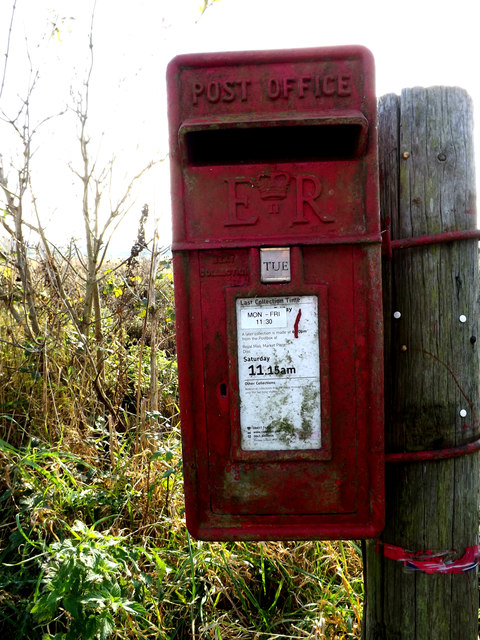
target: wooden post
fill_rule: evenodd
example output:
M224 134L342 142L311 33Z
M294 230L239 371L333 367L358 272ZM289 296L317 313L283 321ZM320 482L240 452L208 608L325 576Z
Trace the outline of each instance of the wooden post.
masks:
M386 453L446 449L476 440L480 432L478 334L478 242L472 239L394 250L392 260L384 259ZM425 552L427 556L447 552L451 561L478 544L478 508L479 474L478 453L450 459L420 462L386 463L386 527L379 545L375 540L367 543L365 567L366 599L363 634L364 640L476 640L478 636L478 600L477 569L458 573L429 573L407 569L402 562L385 557L384 543L412 552ZM438 87L429 89L416 88L382 98L379 105L379 130L381 213L385 229L390 218L392 240L476 228L471 100L463 89Z

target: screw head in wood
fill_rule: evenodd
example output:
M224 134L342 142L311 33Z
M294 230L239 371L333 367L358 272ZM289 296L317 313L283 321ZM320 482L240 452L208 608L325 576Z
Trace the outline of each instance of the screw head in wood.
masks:
M408 159L410 156L410 152L406 151L402 153L402 158L404 159Z

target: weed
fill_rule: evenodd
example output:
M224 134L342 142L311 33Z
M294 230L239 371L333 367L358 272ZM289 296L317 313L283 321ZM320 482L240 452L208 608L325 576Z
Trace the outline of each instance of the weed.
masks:
M37 315L41 326L47 327L43 343L33 343L12 321L11 314L0 316L0 424L0 637L11 640L96 640L100 639L215 640L294 638L326 639L359 638L363 595L361 554L354 542L324 542L206 543L192 540L185 530L180 436L178 422L177 374L173 329L173 290L168 263L155 274L157 346L152 348L149 305L144 304L144 293L149 290L149 265L139 259L125 271L110 264L103 283L103 310L102 385L98 388L88 355L89 337L80 335L64 310L61 300L50 291ZM70 274L64 281L73 305L82 306L74 279ZM159 384L155 405L150 394L154 358Z
M113 635L115 627L129 621L129 617L144 615L146 611L142 604L135 599L137 591L131 581L132 575L131 566L139 573L136 551L130 547L124 547L122 538L111 536L86 527L83 523L77 520L71 529L72 537L50 545L47 550L47 556L42 565L43 576L41 588L30 612L34 620L40 623L52 624L67 631L58 631L54 636L54 640L106 640Z

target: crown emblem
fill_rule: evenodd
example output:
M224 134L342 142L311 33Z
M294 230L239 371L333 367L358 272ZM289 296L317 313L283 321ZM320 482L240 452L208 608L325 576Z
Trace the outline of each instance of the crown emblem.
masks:
M282 172L276 172L272 173L261 173L256 178L255 184L259 191L260 198L263 200L282 200L286 198L290 180L289 174Z

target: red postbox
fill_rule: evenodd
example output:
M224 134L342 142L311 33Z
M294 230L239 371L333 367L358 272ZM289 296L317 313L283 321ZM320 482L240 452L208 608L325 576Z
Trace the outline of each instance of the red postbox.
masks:
M374 537L382 530L384 502L382 318L376 136L376 107L373 60L367 49L354 47L177 56L168 67L168 83L173 216L173 254L184 475L187 526L194 536L209 540L347 538Z

